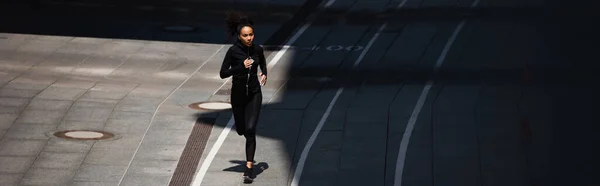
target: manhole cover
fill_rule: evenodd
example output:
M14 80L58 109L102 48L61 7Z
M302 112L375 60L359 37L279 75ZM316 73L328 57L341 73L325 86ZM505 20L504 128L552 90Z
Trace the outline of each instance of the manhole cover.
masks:
M99 140L108 139L113 137L116 135L106 132L102 131L82 130L66 130L68 131L63 131L55 132L54 134L56 137L69 139L82 140Z
M197 103L194 103L189 105L190 108L200 110L224 110L229 109L231 108L231 104L227 102L201 102Z
M195 30L195 28L190 26L182 25L171 25L169 26L165 26L164 25L163 30L167 31L176 32L190 32Z

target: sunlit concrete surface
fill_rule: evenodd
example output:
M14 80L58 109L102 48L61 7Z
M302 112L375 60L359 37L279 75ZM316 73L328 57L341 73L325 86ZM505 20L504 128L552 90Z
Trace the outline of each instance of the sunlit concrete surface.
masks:
M422 186L461 185L466 186L597 185L598 153L592 149L598 143L595 111L598 78L593 45L598 39L591 25L570 20L594 20L596 14L587 14L583 1L566 3L555 1L479 0L386 0L370 1L348 0L238 1L192 1L160 6L160 1L119 9L134 4L92 1L86 3L49 1L10 3L5 5L1 14L13 16L0 26L0 185L176 185L174 175L186 152L198 153L197 165L182 172L207 186L240 185L245 158L244 138L228 127L232 118L230 110L191 109L190 104L205 102L228 102L231 81L219 78L218 71L230 43L225 37L224 12L230 8L249 11L257 17L257 43L265 45L270 66L268 83L263 88L263 106L258 126L255 185L345 185ZM100 140L66 139L55 136L55 132L72 130L104 131L116 136ZM199 138L206 140L202 152L189 151L196 148L189 139L198 134L198 125L211 125L210 131ZM182 32L164 31L163 25L190 25L197 29ZM77 9L76 16L67 15L62 9ZM96 133L84 136L73 133L71 137L97 137ZM581 13L563 13L562 8Z

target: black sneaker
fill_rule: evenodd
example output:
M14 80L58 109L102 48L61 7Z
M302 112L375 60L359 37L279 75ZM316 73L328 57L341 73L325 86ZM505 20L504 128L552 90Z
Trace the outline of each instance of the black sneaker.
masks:
M243 175L243 183L244 183L248 184L253 182L252 174L253 172L253 168L250 168L246 167L246 170Z

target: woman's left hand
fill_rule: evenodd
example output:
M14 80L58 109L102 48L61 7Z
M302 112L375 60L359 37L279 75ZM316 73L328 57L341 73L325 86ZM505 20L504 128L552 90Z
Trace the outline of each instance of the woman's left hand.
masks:
M260 85L262 86L266 84L266 82L267 76L262 74L262 72L260 72L259 75L261 77L260 80Z

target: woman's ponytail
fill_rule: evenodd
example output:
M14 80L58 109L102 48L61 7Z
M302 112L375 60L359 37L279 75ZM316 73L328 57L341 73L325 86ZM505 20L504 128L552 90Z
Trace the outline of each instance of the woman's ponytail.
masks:
M247 16L237 12L233 11L232 11L227 14L227 16L225 22L226 22L227 30L227 34L231 36L234 36L239 33L240 30L245 26L251 26L254 24L253 23Z

